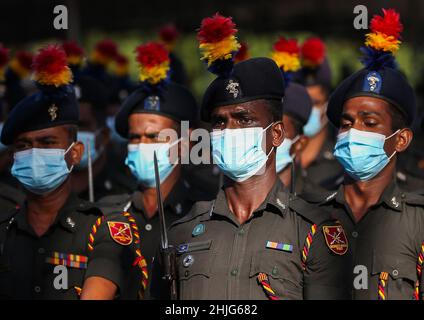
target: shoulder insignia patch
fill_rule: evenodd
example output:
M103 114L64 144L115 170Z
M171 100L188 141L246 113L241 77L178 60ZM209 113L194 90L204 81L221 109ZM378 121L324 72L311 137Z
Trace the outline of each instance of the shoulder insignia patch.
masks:
M126 245L124 246L130 245L133 241L133 236L131 230L130 224L128 223L113 221L109 221L107 222L108 226L110 235L114 241L121 245Z
M342 226L341 225L338 225L334 226L323 226L323 231L326 243L330 250L334 253L338 255L343 255L347 252L348 248L348 241L346 235Z

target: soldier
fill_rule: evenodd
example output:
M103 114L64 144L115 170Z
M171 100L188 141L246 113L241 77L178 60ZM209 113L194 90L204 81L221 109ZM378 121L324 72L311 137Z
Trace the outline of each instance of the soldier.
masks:
M0 209L1 207L0 217L7 212L15 209L22 204L24 197L23 193L15 187L17 182L10 174L10 166L12 162L12 155L8 147L0 142ZM9 57L9 50L0 43L0 135L6 118L8 113L8 106L4 98L6 93L5 76L5 72Z
M276 172L275 149L282 143L284 136L281 101L284 95L284 81L278 66L269 58L255 58L238 63L232 68L232 54L239 48L235 36L235 26L231 19L218 15L204 19L198 35L208 67L220 75L209 86L204 96L202 107L202 119L211 123L215 131L210 134L214 160L226 176L223 187L214 201L198 202L187 216L173 223L169 230L169 241L176 249L179 299L307 299L311 298L330 299L343 298L343 273L337 271L343 261L339 256L345 254L347 250L342 227L330 219L328 214L316 210L305 202L285 192ZM158 258L154 263L151 292L154 298L169 298L167 285L162 279L161 262ZM325 244L323 229L338 232L340 241L337 245ZM217 47L221 48L218 55L212 55Z
M306 124L311 113L312 105L312 101L304 87L296 83L292 82L293 74L299 70L300 66L300 51L296 39L287 39L281 37L273 46L272 57L283 73L285 84L285 96L283 100L283 117L282 119L285 130L285 138L281 146L277 148L276 159L276 169L283 184L290 189L292 193L302 193L305 184L303 180L302 171L300 165L299 156L305 148L309 139L303 134L303 128Z
M198 112L195 100L191 93L183 86L167 81L167 74L169 70L169 58L168 53L164 46L155 42L150 42L137 48L137 60L140 65L140 74L141 84L125 101L116 117L116 130L123 137L127 138L129 142L126 163L137 180L137 190L133 193L103 198L101 202L115 206L131 214L137 223L141 234L141 245L149 267L160 239L159 219L157 213L157 195L155 187L153 152L157 153L166 221L168 225L185 215L190 209L195 200L192 196L189 185L183 175L181 161L170 158L172 154L187 142L181 141L181 121L187 121L192 125ZM170 137L160 133L165 130L173 130L179 137L173 141L169 140ZM157 71L161 68L161 77L158 82ZM154 66L145 63L154 61Z
M398 50L400 34L402 27L398 13L392 9L383 10L384 16L375 16L371 22L371 32L366 35L366 45L363 49L365 67L344 80L336 89L330 98L327 114L329 119L339 130L334 154L346 170L344 183L338 190L323 201L322 206L329 209L341 222L345 228L351 249L349 273L353 274L357 266L366 267L361 275L362 283L368 283L368 289L352 281L352 295L353 299L422 299L423 285L422 269L424 250L424 197L403 191L396 186L395 175L397 156L406 150L411 142L413 134L409 127L413 122L416 112L414 92L407 80L396 68L393 54Z
M130 192L135 189L136 185L134 179L128 174L117 170L113 166L114 162L110 160L110 155L107 151L110 141L110 131L106 124L106 114L105 110L107 103L107 90L102 84L93 78L86 76L80 76L74 85L79 105L79 122L78 141L84 142L85 150L82 159L72 172L72 181L73 191L85 200L89 200L89 169L88 148L90 148L93 190L94 200L98 200L108 195L119 194Z
M25 204L0 221L0 297L14 299L135 299L141 286L140 270L135 267L142 259L133 228L124 215L104 211L94 204L80 200L71 191L69 174L81 159L84 147L82 143L77 141L78 107L73 88L70 84L72 74L67 66L65 53L56 46L49 46L41 50L34 60L35 78L40 90L22 101L14 108L4 126L1 138L2 144L14 146L14 163L11 172L25 188L27 197Z
M311 37L305 41L301 49L302 61L302 68L297 75L297 79L301 84L305 86L312 100L313 106L311 114L309 119L303 130L305 135L310 138L307 145L299 158L301 163L303 182L304 180L303 192L316 192L316 190L335 190L342 181L343 173L342 167L335 159L332 153L335 143L334 134L332 131L332 127L328 126L328 120L325 113L331 88L331 69L326 54L326 50L324 42L320 39L316 37Z

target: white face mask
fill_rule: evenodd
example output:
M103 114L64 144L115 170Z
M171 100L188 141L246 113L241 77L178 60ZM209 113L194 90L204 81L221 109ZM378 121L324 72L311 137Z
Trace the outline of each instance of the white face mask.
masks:
M282 144L277 148L276 159L276 169L277 173L282 171L283 170L290 164L293 162L295 155L290 155L290 150L293 144L294 144L299 140L300 136L298 134L293 140L289 138L285 138Z

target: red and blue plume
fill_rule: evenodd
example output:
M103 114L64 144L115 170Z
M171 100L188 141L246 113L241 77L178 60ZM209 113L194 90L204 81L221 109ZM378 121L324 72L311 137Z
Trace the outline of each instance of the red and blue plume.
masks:
M62 47L65 52L67 56L67 60L70 66L71 65L81 65L83 61L84 55L84 49L80 46L79 46L77 42L73 41L67 41L62 44Z
M217 13L214 16L203 19L199 30L197 36L201 53L201 60L203 60L207 63L209 71L219 76L229 76L232 71L234 63L234 58L240 47L240 45L236 37L237 28L231 17L225 17Z
M174 44L175 42L179 36L179 34L178 30L174 24L166 24L159 29L159 37L162 42L166 44Z
M152 90L156 89L160 90L165 83L169 80L170 62L169 53L165 46L157 42L149 42L136 48L136 60L139 66L139 79L146 88Z
M400 15L393 9L382 9L384 16L376 15L372 18L370 25L371 32L367 34L366 33L365 46L360 49L364 55L361 61L366 68L376 70L384 66L392 68L397 68L394 56L399 49L401 43L400 39L403 26L400 20Z
M31 73L33 60L34 57L32 53L25 51L18 51L10 63L10 67L13 71L14 73L18 75L21 79L26 77Z
M313 69L318 67L324 62L326 54L326 48L324 42L320 38L316 37L311 37L306 40L303 44L301 50L302 62L302 66Z
M118 53L118 48L117 44L113 41L108 39L97 42L95 49L92 54L91 59L94 62L99 64L106 65L113 61Z
M4 47L2 43L0 43L0 81L4 80L5 73L5 69L9 60L9 49L5 47Z
M275 61L278 66L283 72L284 76L286 87L290 81L292 77L293 73L299 70L301 66L300 59L300 49L296 39L285 39L284 37L280 37L278 41L273 45L273 50L271 54L271 58Z
M67 85L72 82L72 73L67 63L67 58L66 54L62 48L56 45L50 45L46 47L41 49L40 49L38 53L34 58L33 65L34 73L33 78L39 85L44 86L50 86L59 87Z

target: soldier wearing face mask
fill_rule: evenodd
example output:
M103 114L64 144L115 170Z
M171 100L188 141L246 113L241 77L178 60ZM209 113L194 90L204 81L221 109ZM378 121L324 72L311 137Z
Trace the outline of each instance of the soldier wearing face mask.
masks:
M179 299L326 299L344 298L343 282L344 274L336 271L342 268L343 256L348 249L343 243L343 228L330 218L326 211L318 211L301 200L286 192L276 173L276 150L284 140L284 127L282 123L282 99L284 95L284 80L280 70L273 60L266 58L254 58L232 65L232 55L240 48L235 36L235 25L231 19L218 15L203 20L198 36L203 56L211 70L219 76L208 86L203 99L201 115L204 121L211 123L213 130L210 134L213 160L225 176L224 185L214 200L197 202L187 216L173 223L169 229L169 243L176 248ZM169 298L167 284L163 279L162 261L159 257L154 263L152 278L151 293L154 298ZM325 229L339 230L341 242L337 249L325 243L324 234ZM221 48L218 55L215 48Z
M353 286L351 290L353 299L385 300L390 299L423 299L423 278L422 273L424 249L424 197L404 191L397 186L395 174L398 155L406 150L412 141L413 135L410 127L416 117L416 106L414 92L408 81L397 68L393 55L399 48L402 26L398 13L392 9L383 10L383 15L374 17L371 22L371 32L367 34L363 60L365 67L347 78L337 87L330 98L327 114L332 124L338 128L338 135L334 155L344 168L345 175L343 185L333 194L322 200L321 207L329 209L341 222L345 227L351 251L347 257L350 259L350 269L346 271L352 275L356 266L362 266L366 268L363 274L368 287L354 286L355 281L350 282Z
M106 299L136 299L142 287L142 277L138 265L142 258L137 240L133 235L134 228L124 215L80 199L73 193L69 175L80 162L84 149L83 143L77 140L78 106L74 89L71 84L72 74L66 63L66 54L58 46L49 46L40 50L34 61L34 76L39 90L16 105L5 122L0 141L14 150L14 161L11 171L25 189L26 201L21 207L0 218L0 299Z
M310 139L299 158L302 170L302 178L304 185L302 189L303 193L331 190L335 190L342 181L343 173L342 168L333 156L332 152L335 142L335 134L331 126L328 125L328 121L326 113L328 98L331 91L331 71L326 52L326 48L324 42L319 38L315 37L311 37L304 42L301 49L302 63L302 67L295 77L297 82L305 86L312 101L313 107L307 123L303 128L304 135Z
M119 194L130 192L135 189L135 181L128 172L122 172L113 167L114 162L110 161L110 155L107 151L110 140L110 131L106 124L107 89L100 82L88 76L81 76L75 81L74 86L79 105L79 120L78 141L84 142L85 148L81 161L75 168L72 173L72 181L73 191L84 199L89 200L89 160L88 153L90 150L91 156L91 163L92 177L94 200L98 200L108 195Z
M111 204L129 213L136 221L139 229L141 245L150 270L152 260L160 241L160 233L153 157L155 151L157 155L162 196L164 203L165 219L168 226L188 213L196 199L192 198L191 188L185 176L181 159L182 152L188 152L188 141L181 140L181 121L187 121L191 127L197 116L197 104L189 90L182 86L168 81L170 60L168 52L163 45L155 42L150 42L137 48L137 60L139 64L141 84L124 102L116 117L116 131L128 140L128 152L125 163L137 181L137 188L133 193L107 197L100 202ZM175 137L167 136L165 130L174 133Z

